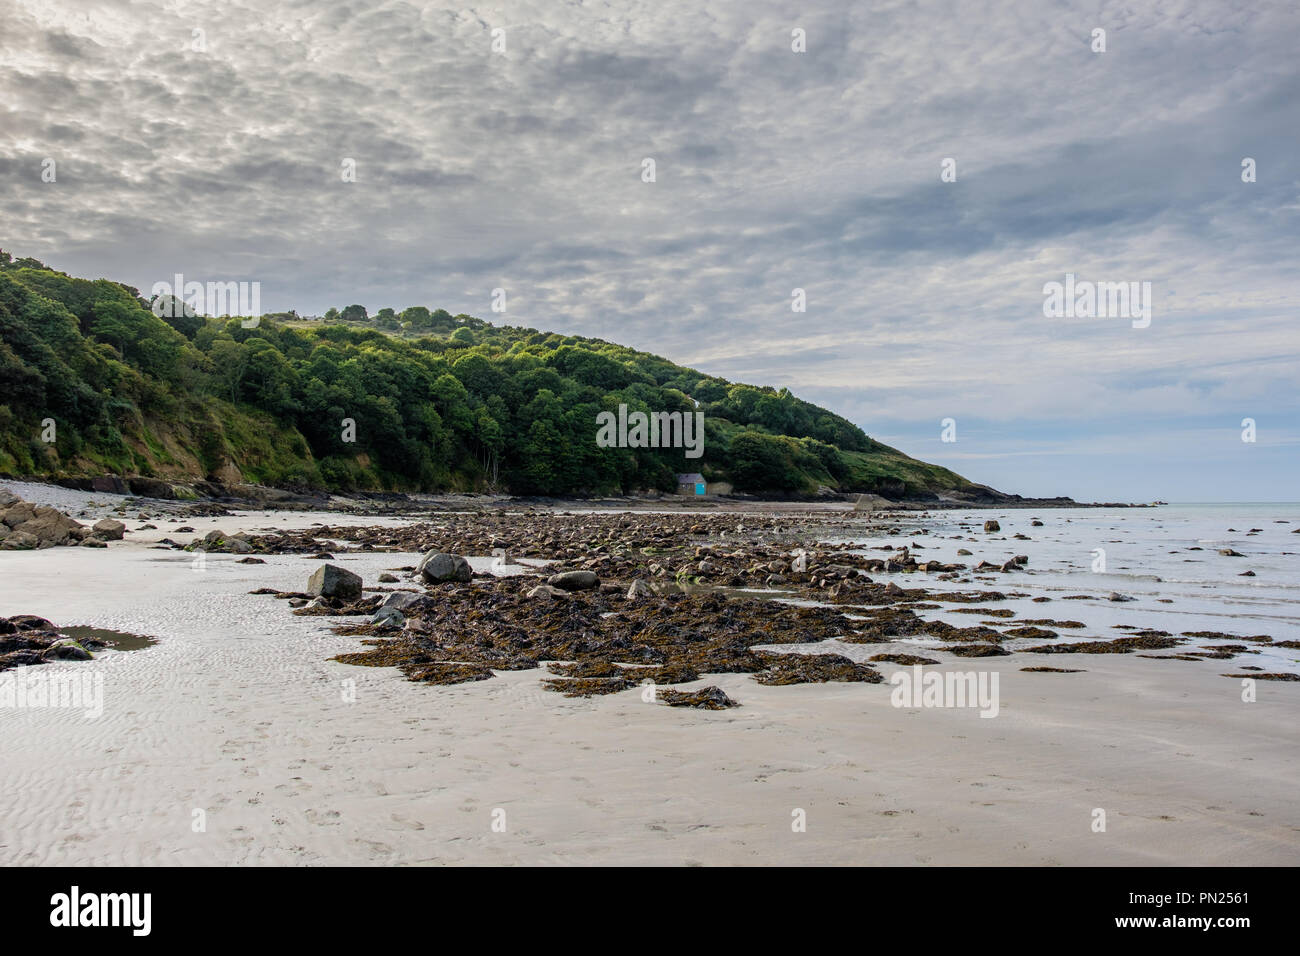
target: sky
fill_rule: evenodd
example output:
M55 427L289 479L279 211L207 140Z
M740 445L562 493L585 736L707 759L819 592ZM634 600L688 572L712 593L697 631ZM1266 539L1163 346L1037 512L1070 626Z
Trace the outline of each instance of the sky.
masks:
M782 387L850 418L874 438L1007 492L1093 501L1300 500L1300 276L1296 254L1300 227L1300 8L1294 2L1013 0L951 3L563 2L547 0L465 8L416 3L0 0L0 247L75 275L114 278L145 291L170 278L260 282L262 309L315 314L356 302L373 311L420 304L512 325L602 337L735 381ZM1150 283L1150 318L1045 315L1046 284L1091 282ZM492 313L493 289L505 289L505 313Z

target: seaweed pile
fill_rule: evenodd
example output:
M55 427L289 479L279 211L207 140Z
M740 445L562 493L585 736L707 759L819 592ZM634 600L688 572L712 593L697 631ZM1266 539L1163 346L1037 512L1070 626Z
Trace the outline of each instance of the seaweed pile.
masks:
M317 549L495 555L521 572L510 577L481 572L439 584L407 566L389 570L406 574L411 586L389 572L379 578L407 590L368 586L366 598L261 590L289 600L297 615L373 615L369 623L343 624L335 632L363 637L366 649L335 658L346 664L399 668L411 681L442 685L487 680L497 671L549 668L543 688L569 696L591 697L643 686L685 684L718 673L746 673L762 684L782 685L830 680L876 683L883 679L871 663L936 664L935 658L884 652L865 664L820 648L810 653L774 653L763 646L808 645L833 639L844 644L887 644L912 638L939 639L942 651L956 658L1007 656L1014 653L1119 654L1176 648L1193 639L1234 637L1201 632L1178 635L1125 625L1122 638L1062 642L1058 631L1082 629L1082 621L1018 617L1013 610L986 605L1029 595L990 589L939 591L875 580L873 574L925 569L962 582L966 567L916 559L922 543L880 547L886 558L866 556L849 541L904 531L900 528L882 529L853 514L670 514L493 512L448 515L405 527L320 527L284 535L243 535L247 547L308 554ZM1187 661L1230 658L1251 651L1244 642L1158 656ZM941 609L976 617L968 627L923 618L921 612ZM726 695L719 691L682 706L723 707ZM993 570L1022 572L1028 561L1020 556ZM1257 644L1272 641L1261 635L1232 639ZM518 564L518 559L546 560L545 568Z
M853 634L855 623L835 609L788 606L742 596L729 597L720 592L670 593L651 599L627 598L620 587L576 592L562 599L534 594L534 582L516 577L458 587L440 587L435 600L420 600L404 608L405 621L400 633L384 637L385 623L339 627L341 633L368 635L368 650L340 655L335 659L348 664L397 667L412 680L431 683L457 683L491 676L491 671L532 669L547 663L553 676L542 686L573 697L613 693L649 682L657 686L690 683L705 674L750 673L763 683L784 684L834 680L877 682L883 679L875 669L836 655L783 655L753 650L762 645L809 644Z

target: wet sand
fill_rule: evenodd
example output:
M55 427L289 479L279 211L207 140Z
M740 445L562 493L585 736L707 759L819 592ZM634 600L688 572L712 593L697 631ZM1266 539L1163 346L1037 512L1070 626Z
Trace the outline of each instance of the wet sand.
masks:
M449 687L413 685L392 669L350 667L327 659L359 644L326 630L336 619L292 616L283 603L245 593L257 587L300 589L319 561L288 555L265 556L265 565L238 565L236 555L208 555L201 573L187 554L149 549L142 534L107 548L0 553L0 614L36 613L60 624L93 624L162 638L154 648L43 668L93 668L104 675L104 715L93 721L74 710L0 709L0 864L430 864L447 863L800 864L1168 864L1293 865L1300 861L1297 737L1300 687L1260 681L1255 704L1241 701L1240 682L1220 677L1234 662L1183 663L1101 655L1025 655L945 663L934 670L995 670L1000 674L1001 714L986 720L974 709L894 708L889 683L762 687L745 674L713 675L684 689L716 683L743 706L708 713L645 703L636 690L587 700L541 691L542 671L506 672L489 681ZM279 514L186 520L196 532L351 522L337 515ZM336 560L373 584L381 570L413 562L414 555L341 553ZM918 649L900 644L834 647L848 656ZM1023 673L1021 666L1084 667L1079 674ZM1106 833L1093 832L1094 808L1106 810ZM806 811L806 832L792 832L794 810ZM196 809L205 815L205 832L195 832Z

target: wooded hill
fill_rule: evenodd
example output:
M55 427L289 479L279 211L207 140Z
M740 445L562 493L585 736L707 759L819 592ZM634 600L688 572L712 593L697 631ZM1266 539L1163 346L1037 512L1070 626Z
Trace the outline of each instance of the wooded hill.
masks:
M853 423L782 390L735 383L606 341L490 324L476 318L418 307L369 315L356 305L314 322L291 313L264 316L254 329L234 319L185 314L159 318L136 289L107 280L81 280L0 251L0 472L14 476L132 475L253 482L290 489L429 491L495 490L527 495L582 495L674 489L681 471L733 483L737 492L812 495L822 488L916 498L943 491L978 492L965 478L875 442ZM704 412L704 457L687 459L681 449L597 447L597 414L624 405L643 412Z

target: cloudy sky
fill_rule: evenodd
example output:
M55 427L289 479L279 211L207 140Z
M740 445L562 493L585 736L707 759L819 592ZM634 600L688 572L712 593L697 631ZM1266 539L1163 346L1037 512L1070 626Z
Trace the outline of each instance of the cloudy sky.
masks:
M426 305L547 330L602 336L738 381L781 386L850 417L874 437L1007 491L1093 500L1300 500L1300 273L1300 72L1295 65L1300 9L1293 2L1005 0L985 3L563 2L552 0L459 8L419 3L0 0L0 245L76 275L111 277L145 289L179 271L188 278L261 281L264 310ZM1150 326L1119 318L1045 318L1043 286L1070 273L1089 281L1152 283ZM490 312L495 287L507 290L507 316ZM807 312L792 312L792 289L806 290ZM1242 419L1255 419L1256 441L1242 442ZM956 442L940 440L944 418L955 420ZM42 182L43 160L55 160L56 182ZM1254 159L1256 182L1242 182L1244 158ZM955 160L955 182L940 179L946 158ZM1093 30L1105 29L1105 52L1094 52Z

